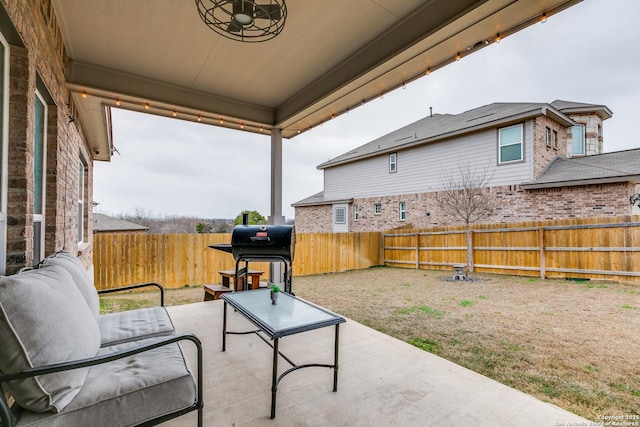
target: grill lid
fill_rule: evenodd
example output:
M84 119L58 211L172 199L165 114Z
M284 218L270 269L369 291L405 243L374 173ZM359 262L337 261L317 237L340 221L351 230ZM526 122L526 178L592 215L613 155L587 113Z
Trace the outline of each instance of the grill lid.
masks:
M252 258L266 259L271 257L283 259L288 262L292 262L294 257L295 239L295 233L294 226L290 225L238 225L233 230L231 242L231 251L236 261L241 258L247 259Z

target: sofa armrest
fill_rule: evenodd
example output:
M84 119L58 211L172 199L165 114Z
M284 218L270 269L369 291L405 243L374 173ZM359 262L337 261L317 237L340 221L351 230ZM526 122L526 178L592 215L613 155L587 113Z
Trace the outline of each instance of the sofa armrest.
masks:
M203 378L202 359L203 355L201 342L194 334L183 334L160 338L151 343L144 344L124 350L83 359L77 360L26 369L21 372L9 374L0 375L0 384L14 380L93 366L110 362L174 343L182 341L190 341L195 345L197 352L197 399L192 406L182 411L183 414L196 409L199 409L199 420L198 425L202 425L202 415L200 410L203 405L202 393L203 387ZM13 426L15 422L15 418L4 397L0 395L0 417L1 425L9 427ZM153 420L151 426L175 417L175 415L169 415L164 417Z
M157 287L160 292L160 305L164 308L164 290L163 286L157 283L153 282L149 282L147 283L143 283L130 285L116 288L108 289L98 290L98 295L103 294L112 293L129 290L137 289L145 287Z

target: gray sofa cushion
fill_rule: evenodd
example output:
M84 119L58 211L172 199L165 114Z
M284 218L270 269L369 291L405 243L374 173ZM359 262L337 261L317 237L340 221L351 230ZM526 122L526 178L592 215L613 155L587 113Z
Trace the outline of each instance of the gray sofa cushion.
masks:
M154 307L127 311L107 314L99 316L97 320L101 335L101 346L112 345L139 339L173 334L175 330L174 326L165 308L159 307Z
M16 426L40 426L44 427L73 426L109 427L135 425L161 415L191 406L196 400L196 389L194 380L184 359L180 347L176 344L169 345L105 364L91 367L83 388L73 401L60 413L37 414L25 411ZM99 353L104 354L126 349L142 343L152 342L157 339L150 339L122 344L101 349Z
M49 265L36 270L30 270L14 275L0 278L0 372L4 374L16 373L28 368L95 356L100 346L100 334L97 323L69 273L61 266ZM88 369L79 369L11 382L7 384L8 391L12 394L20 406L37 412L61 410L73 399L84 382Z
M96 318L99 314L100 306L99 297L91 276L79 259L75 256L65 251L61 251L42 260L42 265L58 265L65 268L69 272L73 278L74 282L84 298L89 308Z

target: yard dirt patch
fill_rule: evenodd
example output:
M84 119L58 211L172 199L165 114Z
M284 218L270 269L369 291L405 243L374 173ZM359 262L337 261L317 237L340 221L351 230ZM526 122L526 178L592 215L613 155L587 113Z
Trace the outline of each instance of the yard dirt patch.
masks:
M410 343L538 398L595 421L601 421L603 416L640 415L640 286L610 282L554 280L497 275L473 274L474 281L448 281L454 272L378 267L362 270L293 278L293 292L299 296L384 333ZM167 292L168 305L202 300L202 287ZM102 308L107 309L105 298Z

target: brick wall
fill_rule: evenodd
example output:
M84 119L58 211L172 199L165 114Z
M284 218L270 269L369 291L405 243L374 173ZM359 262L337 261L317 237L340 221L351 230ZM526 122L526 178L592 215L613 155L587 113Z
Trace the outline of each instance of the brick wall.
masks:
M296 229L296 233L323 232L332 232L332 205L319 205L321 206L299 207L295 207Z
M91 216L93 164L79 118L74 116L72 102L65 85L65 71L67 59L51 0L35 1L18 1L0 0L23 45L10 44L9 124L7 234L7 274L33 263L33 177L35 93L37 87L42 92L48 106L47 123L45 238L44 256L62 249L79 254L87 267L91 265ZM86 244L80 249L77 241L78 179L78 168L81 157L88 168L85 185L86 226L85 239Z
M533 178L537 177L555 156L566 157L567 144L566 143L568 136L566 128L555 121L545 116L539 116L534 119L534 132L533 151L534 155L533 162ZM546 129L549 128L551 132L555 131L557 135L556 147L547 144L546 137Z
M636 185L624 183L608 184L522 191L519 186L492 187L497 199L495 215L482 223L512 222L626 215L632 214L633 210L629 203L629 195L639 192ZM436 226L461 225L461 220L447 215L439 208L436 199L437 193L410 194L395 196L355 199L350 207L350 231L382 231L409 225L415 228L426 228ZM296 231L301 233L308 232L331 232L331 206L325 205L318 207L296 207ZM406 221L399 220L399 202L406 202ZM353 220L353 204L360 206L359 220ZM382 203L382 214L374 214L374 203Z

